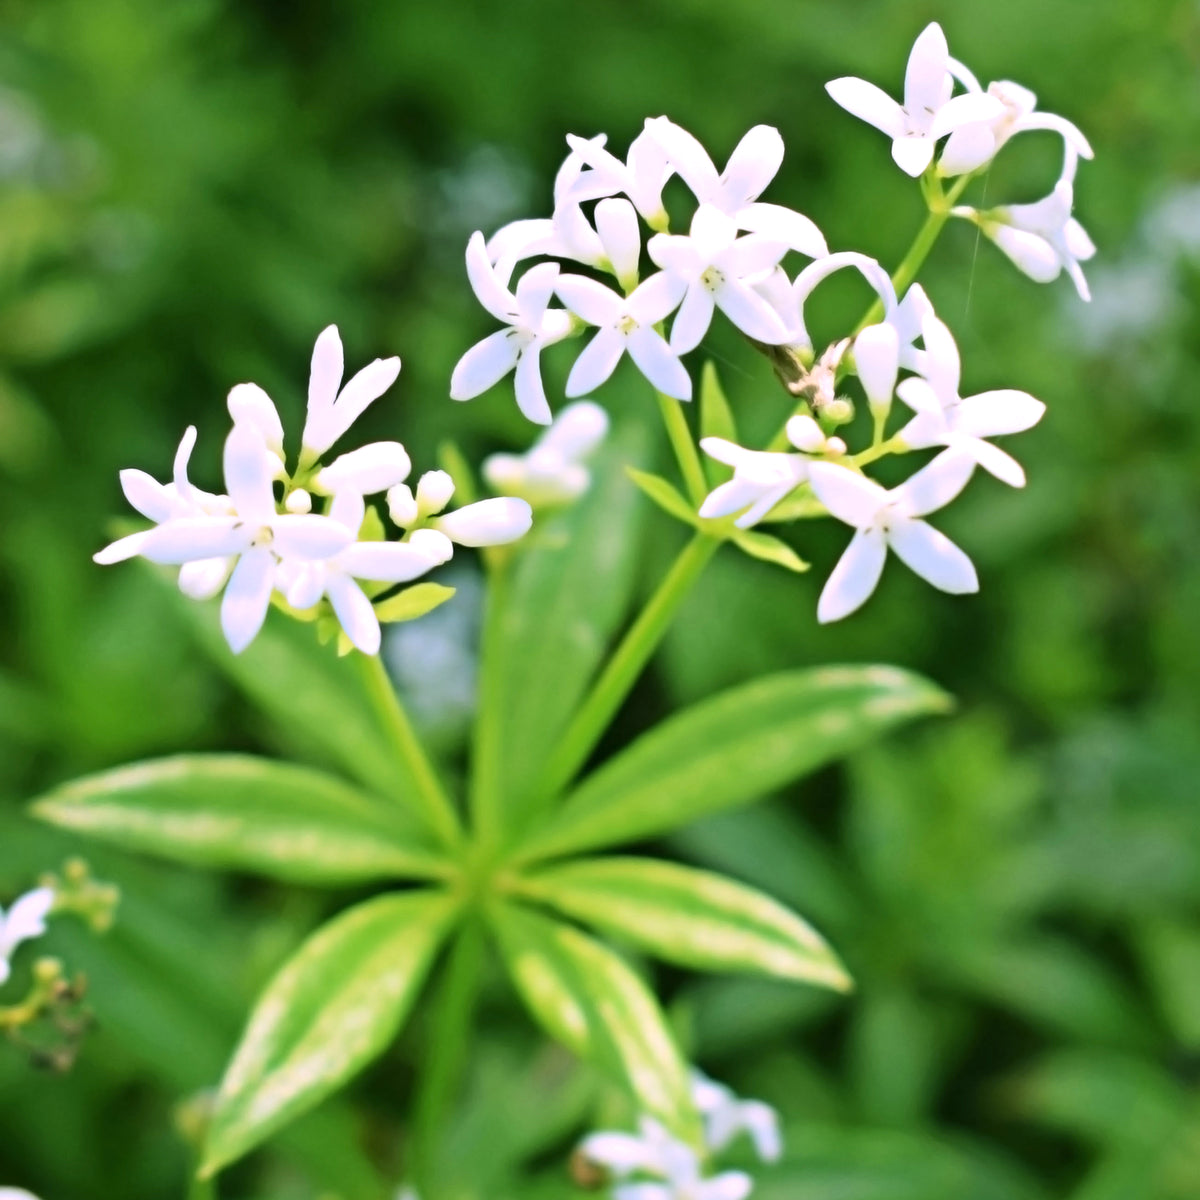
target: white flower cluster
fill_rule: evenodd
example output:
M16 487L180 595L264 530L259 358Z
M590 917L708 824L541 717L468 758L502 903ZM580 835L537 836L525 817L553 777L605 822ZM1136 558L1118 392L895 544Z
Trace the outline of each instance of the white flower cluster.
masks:
M753 1189L753 1179L744 1171L725 1171L706 1176L701 1158L693 1148L673 1137L658 1121L644 1116L639 1122L639 1133L601 1132L588 1136L579 1148L587 1162L603 1168L620 1181L613 1192L614 1200L745 1200ZM705 1150L713 1155L722 1152L741 1132L749 1135L761 1161L776 1162L783 1151L777 1112L761 1101L739 1099L730 1089L695 1071L692 1077L692 1098L703 1119Z
M55 891L48 887L38 887L15 900L7 912L0 908L0 987L7 982L11 974L11 961L14 953L19 945L44 935L46 931L46 920L55 902ZM0 1189L0 1200L4 1198L4 1189Z
M326 603L351 643L365 654L377 654L382 638L374 601L393 585L412 581L452 558L454 545L487 546L512 542L531 528L531 509L523 499L504 497L483 500L444 514L455 485L443 470L422 474L414 492L405 482L411 471L410 457L399 442L377 442L343 453L324 466L322 459L364 410L393 384L400 370L399 358L375 360L343 384L343 348L336 326L321 332L313 351L306 418L297 464L290 473L285 459L283 426L274 403L257 384L237 384L227 398L233 426L224 446L225 494L211 494L191 485L186 470L197 432L189 427L176 454L173 481L163 485L141 470L123 470L120 481L127 499L154 527L121 538L94 556L103 565L139 555L159 564L180 565L179 586L190 598L205 599L223 591L220 625L233 652L241 652L259 633L274 595L296 610L320 612ZM379 515L365 498L385 491L389 517L404 532L400 540L384 540ZM313 512L315 496L325 511Z
M945 35L937 23L932 23L917 37L907 62L902 105L870 82L849 76L829 82L826 90L840 106L892 137L892 158L909 176L920 176L934 161L939 140L946 139L935 167L938 177L962 176L983 169L1014 136L1029 131L1049 131L1062 137L1065 155L1060 177L1050 194L1035 203L1000 206L985 211L962 205L951 214L972 221L1025 273L1038 282L1050 282L1066 269L1083 300L1089 299L1088 287L1079 264L1093 256L1096 248L1080 224L1071 216L1078 159L1092 157L1092 149L1080 129L1063 117L1038 111L1035 93L1011 81L993 81L985 91L969 69L950 55ZM956 84L964 90L954 95Z
M692 398L692 382L679 357L700 344L718 308L745 335L768 346L794 343L800 332L791 321L790 283L780 264L790 250L814 259L827 253L824 237L808 218L783 206L758 200L781 166L784 145L777 129L757 125L742 138L722 172L692 135L664 117L648 119L623 162L605 148L604 134L588 140L568 136L570 152L556 178L552 217L512 222L487 240L478 232L468 242L467 273L479 302L505 326L467 351L452 373L451 396L461 401L476 397L513 372L517 404L530 420L545 425L552 419L539 367L543 348L594 327L595 333L573 363L565 395L579 397L600 388L626 353L659 392L683 401ZM697 202L687 234L669 234L662 189L673 175L680 177ZM511 286L516 265L534 258L559 259L613 277L616 288L580 274L563 271L561 262L543 261L531 267ZM644 247L656 270L642 277L643 237L639 216L651 232ZM668 336L662 325L674 313ZM583 205L596 202L589 216Z

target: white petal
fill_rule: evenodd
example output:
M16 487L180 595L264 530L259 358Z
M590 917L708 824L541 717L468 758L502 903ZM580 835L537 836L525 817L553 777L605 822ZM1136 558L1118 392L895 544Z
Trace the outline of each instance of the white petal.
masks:
M813 258L824 256L829 252L825 239L815 224L808 217L778 204L759 202L745 206L739 210L736 217L739 228L748 232L760 234L774 241L782 242L791 249Z
M120 483L126 499L132 507L145 517L157 523L167 520L174 514L176 506L172 492L146 472L135 469L124 469L119 474Z
M174 565L195 560L240 553L247 546L247 532L238 525L236 518L210 517L178 518L162 524L146 533L138 553L150 560L161 564Z
M450 383L450 397L455 400L469 400L489 389L516 366L524 340L515 329L508 328L492 334L477 343L466 352L455 366Z
M690 400L692 395L692 381L685 368L663 339L654 329L642 326L632 331L626 339L629 354L642 373L658 391L680 400Z
M1091 301L1090 290L1085 277L1077 262L1068 259L1064 265L1065 269L1075 286L1078 294L1083 301Z
M899 304L889 276L877 261L857 252L835 252L808 265L797 276L793 285L793 292L801 307L818 284L837 271L851 267L858 271L881 299L887 314L894 312Z
M495 264L496 279L502 288L506 286L516 261L543 254L558 253L560 249L552 221L546 217L514 221L498 230L487 243L486 248L490 261ZM485 288L489 288L491 300L496 300L494 291L490 291L490 285L484 284ZM506 316L499 318L507 322L510 318Z
M697 283L689 287L675 316L670 333L670 347L677 354L688 353L699 345L709 328L715 308L713 293L706 287Z
M549 429L539 439L536 445L537 450L555 451L566 458L582 458L590 454L603 440L607 434L610 422L605 410L593 402L580 401L571 404L562 409Z
M588 323L597 326L610 324L619 319L624 308L622 298L613 290L594 280L579 275L568 274L559 276L554 290L569 310Z
M1010 455L999 447L977 438L954 439L952 444L972 456L976 463L995 477L1012 487L1024 487L1026 482L1025 472L1019 463Z
M873 592L881 576L886 556L886 543L882 530L877 528L857 531L826 582L818 602L818 619L821 624L841 619L859 608Z
M476 231L469 240L466 252L466 265L469 281L477 298L485 309L499 320L507 324L515 323L519 312L517 300L498 276L481 232Z
M743 280L768 274L778 266L788 249L784 242L773 240L760 234L750 234L736 240L714 259L714 263L727 277L731 276Z
M448 562L453 556L454 549L453 544L447 536L435 529L424 528L414 531L410 536L408 544L418 550L428 558L438 564Z
M647 248L649 256L656 265L689 281L696 279L707 264L702 260L695 242L691 236L663 234L657 234L648 239Z
M788 345L811 348L811 340L804 325L801 305L793 289L792 283L783 267L778 267L768 275L753 282L754 290L770 304L788 329Z
M811 465L809 477L815 495L834 517L857 528L865 528L874 522L887 501L887 493L884 488L849 468L829 463L818 462Z
M437 519L433 526L457 544L473 547L506 544L521 538L532 525L532 510L526 501L510 497L499 497L471 504Z
M329 519L341 525L356 539L366 515L366 506L363 493L346 487L335 492L327 515Z
M379 623L370 600L356 583L346 575L336 574L328 579L327 592L335 613L344 631L354 645L364 654L373 655L378 653L381 641L381 633Z
M230 391L227 401L228 410L234 422L247 423L257 430L269 449L281 454L283 449L284 431L278 411L266 392L255 383L238 384ZM340 381L340 363L338 375Z
M678 1200L678 1194L675 1189L664 1183L628 1183L617 1186L613 1192L613 1200Z
M857 337L854 344L854 356L857 374L871 404L877 407L885 407L890 404L895 388L899 367L899 337L894 327L886 323L866 327Z
M1095 255L1097 250L1095 244L1080 223L1073 218L1067 221L1063 231L1064 241L1070 254L1079 260L1086 261Z
M749 1132L759 1158L765 1162L772 1163L777 1161L782 1157L783 1145L778 1114L773 1107L760 1101L746 1101L739 1104L744 1128Z
M356 542L339 555L337 565L345 575L376 582L397 583L408 582L422 576L446 560L430 551L429 547L411 542L375 542Z
M579 204L563 202L557 206L552 220L558 247L554 252L560 256L571 258L591 266L599 266L605 257L603 246L598 235L586 218Z
M994 157L997 149L996 137L988 123L974 123L960 126L951 133L944 146L938 164L941 174L948 177L964 174L977 169Z
M544 425L550 424L552 416L542 380L540 358L541 346L535 341L525 347L518 357L514 378L515 394L518 406L527 419L537 424Z
M717 519L739 513L753 505L762 496L763 488L759 483L748 479L736 477L714 488L705 499L699 509L699 515L706 519Z
M666 318L680 303L687 288L686 282L669 272L659 272L644 280L627 299L626 310L640 325L652 325Z
M773 307L749 286L736 280L727 278L714 292L714 301L739 330L759 342L774 345L782 344L789 340L790 331Z
M978 437L989 437L1022 432L1036 425L1046 410L1045 404L1025 392L1011 389L1001 389L983 393L964 399L954 408L953 425L955 431Z
M299 564L285 591L286 600L291 607L303 611L318 603L324 594L330 575L325 563L312 562ZM277 586L281 586L285 573L281 570L277 575Z
M972 563L965 553L945 536L922 520L903 520L895 523L888 534L888 543L897 556L917 574L942 591L958 594L978 591L978 579Z
M40 887L24 894L15 901L9 911L0 920L4 947L11 951L17 944L43 935L46 931L46 920L54 904L55 891L48 887Z
M718 172L710 157L696 138L685 130L664 117L647 119L645 128L662 148L669 163L701 203L714 197L719 185Z
M786 426L786 435L791 444L802 451L816 452L824 446L826 438L818 423L809 415L796 415L789 419Z
M524 328L535 332L541 328L549 302L554 292L554 288L560 269L557 263L542 263L530 268L516 284L516 301L520 322Z
M784 142L778 130L768 125L757 125L746 133L735 148L721 177L722 195L731 212L755 200L773 179L781 166L784 153Z
M934 423L940 427L945 425L942 402L938 394L927 380L919 377L909 377L900 382L896 389L896 394L905 404L916 412L935 419ZM915 447L917 443L907 443Z
M411 461L403 445L397 442L375 442L341 455L317 474L316 483L319 489L331 494L344 490L354 491L360 495L368 495L383 491L404 481L410 473Z
M932 161L935 149L935 142L928 136L921 134L915 134L898 138L893 141L891 149L893 160L905 173L915 178L921 175Z
M753 1181L748 1174L738 1171L727 1171L705 1181L693 1192L697 1200L745 1200L752 1193Z
M233 557L216 557L207 559L194 560L181 565L177 582L180 590L183 594L194 600L205 600L217 595L225 584L236 561Z
M855 77L843 77L826 83L826 90L834 101L853 115L875 127L894 139L900 137L904 133L905 121L903 108L876 85Z
M972 458L954 450L946 450L890 493L897 511L907 517L922 517L945 506L961 492L972 475L975 464Z
M889 321L896 329L902 344L912 343L920 336L925 316L934 314L933 306L921 285L913 283L905 294Z
M301 515L284 514L275 518L272 523L273 540L272 547L282 558L321 559L330 557L342 550L354 541L354 535L344 524L329 517L315 514Z
M1020 270L1034 281L1048 283L1057 278L1062 268L1062 260L1053 247L1042 236L1006 225L992 226L984 225L984 231L991 239Z
M922 336L927 353L924 375L944 405L958 398L961 375L961 360L953 335L944 322L931 314L922 322Z
M313 449L324 451L347 431L362 412L392 386L401 370L401 361L397 356L385 359L376 359L354 375L341 391L332 411L332 418L329 431L332 435L323 446L310 443Z
M966 93L953 98L939 108L931 123L930 136L935 140L961 127L973 124L993 122L1005 115L1005 107L1001 101L985 93Z
M100 565L110 565L127 560L141 553L148 535L150 531L140 531L118 539L94 554L93 561Z
M727 465L736 467L751 460L755 452L749 450L724 438L709 436L700 439L699 445L704 452L717 461Z
M949 69L949 52L944 32L936 22L932 22L923 30L914 43L907 63L904 88L904 106L912 120L919 120L922 113L935 112L942 103L945 82Z
M235 424L226 441L223 455L225 486L240 519L254 525L266 525L274 516L276 511L272 484L274 466L258 432L249 426Z
M581 352L574 364L567 381L564 394L570 398L594 392L611 376L626 348L626 339L613 328L605 328L598 331L591 341Z
M897 436L903 444L912 449L918 449L947 444L952 435L944 412L938 407L921 411L898 432ZM909 386L919 383L936 405L936 399L924 381L905 380L896 391L908 403L907 397Z
M627 1175L639 1170L652 1170L657 1163L657 1154L643 1139L632 1134L617 1132L600 1132L588 1136L580 1143L579 1151L588 1161L604 1167L620 1176Z
M627 288L638 278L641 249L640 231L637 214L632 204L625 199L605 199L598 204L595 211L596 228L605 252L622 287Z
M269 550L260 547L248 551L238 560L225 590L220 612L222 631L233 653L239 654L251 643L261 628L269 607L275 572L275 558Z
M308 395L308 411L311 416L315 410L326 410L332 407L341 383L344 371L344 360L342 343L336 325L330 325L316 339L312 356Z
M173 481L179 501L189 505L197 502L196 491L188 481L188 468L190 457L196 443L197 433L195 426L188 426L184 433L175 454L173 464ZM282 430L280 430L280 454L282 451Z

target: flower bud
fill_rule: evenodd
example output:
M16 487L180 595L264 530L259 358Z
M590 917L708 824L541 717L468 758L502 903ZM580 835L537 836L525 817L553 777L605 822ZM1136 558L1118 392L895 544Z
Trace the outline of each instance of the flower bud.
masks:
M411 469L411 462L403 445L397 442L375 442L342 455L318 473L314 482L317 489L327 493L335 493L340 490L354 491L361 495L368 495L383 491L400 483L407 477Z
M416 523L420 518L417 502L410 487L406 484L398 484L387 491L387 499L389 515L391 519L398 527L407 529Z
M519 499L504 497L481 501L464 507L437 519L434 526L452 540L466 546L477 547L504 544L517 540L528 531L532 523L532 511L528 503Z
M453 495L455 487L451 477L446 471L437 470L424 473L419 480L416 495L416 501L420 515L424 517L439 513L446 507Z
M848 398L838 397L822 406L820 416L828 424L835 427L849 423L853 419L855 410L853 404Z
M312 511L312 498L310 493L301 487L288 493L284 503L286 511L294 515L303 515Z

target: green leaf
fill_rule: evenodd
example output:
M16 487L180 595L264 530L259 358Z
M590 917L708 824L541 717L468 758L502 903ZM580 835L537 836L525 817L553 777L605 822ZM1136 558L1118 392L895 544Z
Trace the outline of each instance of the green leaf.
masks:
M333 777L313 769L248 755L183 755L135 764L90 776L55 789L35 802L34 813L49 823L123 846L198 865L248 871L289 882L340 884L407 876L429 878L444 875L446 863L397 809Z
M731 534L731 540L742 550L751 557L775 564L798 573L805 572L810 569L810 564L799 557L793 549L781 540L771 535L751 530L738 530Z
M431 582L427 582L407 588L375 606L376 616L381 623L387 623L411 621L425 615L450 599L455 593L455 588Z
M440 468L450 475L455 487L455 499L457 507L463 507L476 501L479 497L475 476L472 467L455 441L447 439L440 443L437 450L437 457Z
M645 441L639 426L618 427L592 462L593 483L588 493L568 509L540 521L513 558L494 639L484 654L484 670L495 675L481 694L503 698L493 714L505 752L500 765L499 790L509 814L516 818L535 778L604 656L608 644L625 619L633 593L638 563L642 506L620 466L637 457Z
M656 835L713 812L752 801L844 755L900 723L924 714L947 711L949 698L930 682L896 667L850 665L779 673L735 688L673 716L643 736L582 782L553 820L522 851L521 860L562 855Z
M664 478L654 474L627 467L626 472L632 481L655 503L670 515L691 526L698 527L702 524L701 518L687 499Z
M718 377L715 365L711 360L703 366L699 394L700 437L717 437L734 442L738 441L735 420ZM730 467L706 456L706 471L711 484L715 486L730 479L733 473Z
M851 979L824 940L805 921L765 894L717 874L653 859L608 858L584 860L545 870L521 882L521 891L609 934L620 937L666 961L711 971L744 971L848 990Z
M338 1088L382 1052L395 1037L412 1004L455 911L455 902L444 893L426 891L378 897L348 910L315 932L271 981L258 1002L216 1098L200 1173L210 1177Z
M640 1111L656 1116L679 1135L693 1140L697 1133L697 1118L690 1094L688 1070L654 995L624 961L605 946L572 927L510 904L495 910L494 921L509 972L526 1005L551 1036L615 1076L629 1089Z

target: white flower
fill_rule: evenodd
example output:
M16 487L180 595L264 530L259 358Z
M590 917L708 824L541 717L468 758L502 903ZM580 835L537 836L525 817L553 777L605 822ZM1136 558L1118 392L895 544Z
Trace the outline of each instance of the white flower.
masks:
M966 398L960 396L961 363L953 336L944 323L930 313L923 324L924 353L923 378L913 377L902 382L896 392L917 414L897 435L909 448L918 449L938 445L954 448L1012 487L1025 486L1024 471L1015 459L983 438L1022 432L1034 426L1044 413L1046 405L1025 392L1009 389L994 390Z
M622 161L604 147L604 138L585 139L572 135L567 135L567 142L575 154L589 169L584 171L568 186L565 198L577 202L625 194L650 227L661 231L667 229L668 217L662 201L662 189L672 173L665 151L657 139L644 130L630 145L626 161Z
M692 382L681 362L654 327L677 307L687 286L677 277L661 272L642 282L629 296L624 298L596 281L577 275L560 276L555 287L569 310L588 323L597 326L599 330L578 357L569 376L565 392L568 397L576 397L595 391L609 378L626 351L657 390L681 400L691 399Z
M665 117L647 119L645 128L662 147L670 164L691 190L700 204L714 207L728 215L739 230L761 234L812 258L828 253L824 237L811 219L781 205L758 202L758 197L779 171L784 151L783 141L777 129L763 125L752 127L734 149L723 172L719 172L707 152L694 136Z
M318 472L313 482L315 490L323 494L336 495L346 491L361 496L376 494L401 483L411 472L411 461L402 443L388 441L371 443L343 454Z
M1050 195L1035 203L1003 206L982 212L965 206L953 209L951 214L973 221L1010 259L1024 273L1037 282L1053 282L1065 268L1083 301L1090 300L1090 292L1080 264L1096 254L1096 247L1079 222L1071 216L1073 204L1073 184L1065 178L1059 181Z
M432 530L416 530L407 542L353 541L331 556L317 560L285 560L279 564L275 581L291 606L297 609L308 609L327 596L346 635L361 652L370 656L379 653L381 629L370 599L355 580L392 584L409 582L450 559L454 550L447 536ZM365 514L365 502L360 494L342 490L335 495L328 518L342 525L351 539L357 539Z
M581 496L590 486L590 471L582 464L606 436L609 425L607 414L600 406L588 401L577 401L562 409L550 426L524 455L494 454L482 464L482 476L496 492L525 499L534 508L566 504Z
M570 334L572 323L568 313L549 308L560 268L550 262L533 267L519 280L515 293L508 289L510 269L492 265L481 233L474 234L467 246L466 263L471 285L482 306L509 327L488 336L466 352L454 369L450 387L451 398L468 401L491 387L511 371L515 371L515 392L519 407L529 420L548 425L551 416L540 372L540 350Z
M824 624L845 617L859 608L872 593L880 577L889 547L916 573L941 590L957 594L978 591L978 581L973 565L960 548L920 518L948 504L964 487L976 465L970 457L948 449L898 487L888 490L849 468L828 463L812 463L809 481L815 495L834 517L856 528L855 534L824 587L818 605L818 620Z
M906 67L903 105L897 103L877 86L856 77L843 77L827 83L826 90L836 103L892 138L892 158L903 171L914 177L921 175L932 162L937 141L961 126L998 119L1006 110L998 98L978 91L952 96L954 80L950 70L951 60L942 28L935 22L926 27L914 42Z
M55 894L52 888L40 887L24 894L15 901L6 913L0 907L0 986L7 982L11 973L11 959L16 949L21 943L42 936L46 931L46 919L54 903ZM4 1199L0 1189L0 1200Z
M303 448L315 459L329 449L350 427L366 408L395 382L401 366L399 358L377 359L354 375L343 387L344 359L342 343L336 326L330 325L319 335L314 346L309 385L306 423L302 437Z
M469 547L480 547L510 543L525 535L532 525L532 509L524 499L501 497L471 503L446 515L438 516L450 501L455 490L452 478L445 471L431 471L421 476L415 497L405 485L393 489L388 493L389 514L401 528L410 528L420 522L427 522L430 528L451 541ZM422 530L417 530L410 536L414 537Z
M692 1098L704 1121L706 1145L716 1154L727 1147L740 1132L748 1132L759 1158L766 1162L777 1162L782 1155L783 1147L778 1115L774 1108L761 1101L739 1099L732 1090L697 1071L692 1072Z
M701 438L700 446L710 457L734 468L733 478L715 488L700 506L699 515L704 518L715 519L742 512L734 523L738 528L749 528L761 520L780 502L808 478L810 460L803 454L748 450L720 437ZM812 416L797 415L789 420L786 428L789 441L799 449L808 453L845 451L845 446L840 439L827 439Z
M659 267L682 282L687 289L671 329L670 346L675 353L684 354L699 345L709 327L715 308L720 308L738 329L753 339L766 344L782 344L788 340L789 328L770 303L747 282L772 272L787 251L786 245L755 234L740 238L734 220L710 204L701 204L694 216L689 236L657 234L648 243L649 256Z
M1040 130L1056 132L1064 139L1065 152L1073 177L1075 157L1093 158L1093 153L1087 139L1079 128L1062 116L1036 111L1037 97L1032 91L1012 81L995 81L989 84L987 94L997 99L1003 106L1003 111L992 120L959 126L947 140L938 163L940 174L951 176L976 170L994 157L1006 142L1019 133ZM970 92L981 92L978 81L961 64L951 59L951 71Z

